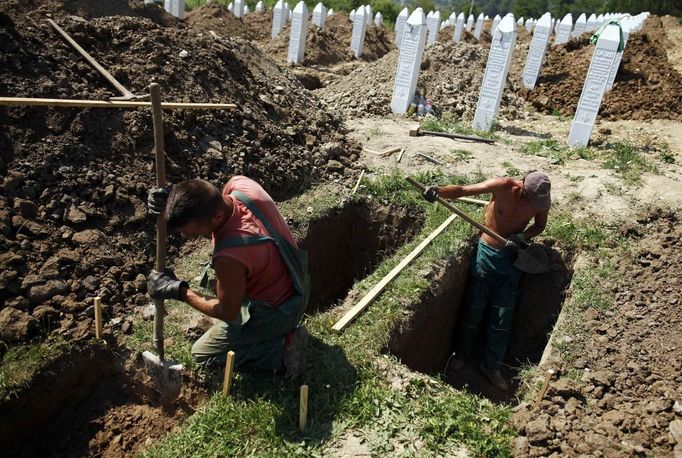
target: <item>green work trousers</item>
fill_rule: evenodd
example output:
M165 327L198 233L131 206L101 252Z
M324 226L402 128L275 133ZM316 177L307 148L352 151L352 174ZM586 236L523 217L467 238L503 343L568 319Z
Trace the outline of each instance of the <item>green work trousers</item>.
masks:
M471 260L470 271L472 278L462 319L461 318L456 341L456 354L465 359L471 355L480 324L488 307L483 363L488 368L496 369L500 367L505 357L516 302L521 271L513 265L517 255L508 249L497 249L489 246L479 239L476 255Z

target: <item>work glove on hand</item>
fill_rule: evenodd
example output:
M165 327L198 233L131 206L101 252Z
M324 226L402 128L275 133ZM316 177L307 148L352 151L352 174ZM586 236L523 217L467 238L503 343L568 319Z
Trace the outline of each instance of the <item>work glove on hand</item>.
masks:
M528 243L526 242L525 237L522 233L518 233L513 235L508 239L511 241L519 248L524 249L528 247Z
M170 191L170 186L166 187L154 187L149 191L147 200L148 210L149 214L156 216L160 215L164 212L166 204L167 199Z
M435 202L438 198L439 196L438 187L434 186L431 186L426 188L426 189L423 193L423 198L429 202Z
M147 284L148 293L150 297L156 300L165 299L169 299L180 300L180 291L182 287L188 287L187 282L178 280L172 270L168 270L165 272L161 272L154 270L152 270L149 276Z

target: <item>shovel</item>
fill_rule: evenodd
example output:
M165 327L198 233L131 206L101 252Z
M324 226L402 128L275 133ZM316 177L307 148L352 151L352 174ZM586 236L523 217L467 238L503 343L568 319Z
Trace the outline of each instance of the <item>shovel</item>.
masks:
M179 396L182 384L182 372L183 366L179 364L174 365L164 360L164 344L163 331L165 310L163 299L157 299L155 303L154 328L154 344L157 354L147 351L142 354L146 369L154 384L164 400L171 401ZM150 88L154 131L155 153L157 186L162 187L166 185L164 141L160 88L157 83L151 83ZM157 220L157 237L155 270L160 271L165 270L166 250L166 225L163 215L158 215Z
M518 269L524 272L534 274L544 273L549 271L549 258L543 249L538 245L525 243L522 245L503 237L491 229L483 225L476 221L464 212L455 207L443 199L438 197L437 201L475 227L501 243L506 247L516 247L518 250L518 257L514 264ZM410 177L406 177L407 181L423 193L426 189L425 186Z

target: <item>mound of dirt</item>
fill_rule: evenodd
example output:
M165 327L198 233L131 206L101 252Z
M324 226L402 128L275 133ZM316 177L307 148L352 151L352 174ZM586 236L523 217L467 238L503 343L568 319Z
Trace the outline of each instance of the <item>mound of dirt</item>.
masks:
M265 39L270 40L271 38L272 21L273 11L265 10L261 12L253 12L247 15L243 18L244 22L248 25L255 40L260 41Z
M115 315L129 314L131 306L146 306L145 276L152 265L153 221L146 216L146 191L155 181L153 167L153 131L149 109L130 110L24 107L0 107L0 177L0 272L0 339L9 342L30 340L41 328L82 337L93 331L86 321L92 296L101 295L107 320ZM195 102L232 102L240 105L237 111L164 110L164 124L169 182L200 176L222 187L229 175L241 172L259 181L277 199L292 196L318 180L341 177L357 157L359 146L344 139L339 117L323 109L319 100L247 41L199 35L192 29L162 28L145 19L117 16L84 22L57 17L63 28L131 91L144 94L151 79L161 84L164 100ZM117 93L41 20L29 30L16 27L8 16L0 13L0 96L104 99ZM179 243L172 238L171 253Z
M512 420L522 436L515 440L514 456L577 456L583 454L610 456L677 456L682 450L682 443L675 433L682 425L682 361L679 348L682 313L680 294L682 283L678 273L682 258L682 232L679 213L654 210L650 215L620 228L633 247L633 256L611 258L624 280L615 284L610 280L602 286L615 301L615 306L611 311L589 307L582 312L580 331L573 336L575 361L560 370L560 378L552 381L538 409L524 403L520 405Z
M434 108L444 111L450 111L460 117L472 119L478 98L488 54L488 46L463 42L456 44L450 40L446 42L437 42L427 48L423 56L417 89L432 100ZM378 61L365 65L357 69L346 78L335 82L317 92L332 109L342 111L351 117L390 114L390 104L399 54L395 49ZM518 85L515 79L509 78L500 104L500 115L511 119L521 116L524 103L523 99L516 95ZM359 88L368 88L365 97L358 93Z
M206 32L212 31L221 36L228 37L252 40L256 38L250 26L246 23L244 19L238 18L226 8L227 7L214 1L211 1L191 11L187 15L187 22L194 28Z
M47 14L67 14L74 15L89 19L110 16L122 16L143 17L151 20L159 25L167 27L184 27L184 22L167 13L161 6L154 4L145 5L138 1L118 0L97 1L87 0L5 0L2 5L3 11L11 16L17 23L21 23L24 18L40 20Z
M334 14L327 22L324 31L313 25L310 18L306 40L303 66L315 65L330 66L337 64L356 60L350 48L350 44L352 33L352 23L342 14ZM361 61L373 61L379 59L393 49L393 33L384 28L372 26L367 27ZM265 53L274 57L280 61L286 62L289 44L290 30L290 22L275 40L267 39L261 41L262 48Z
M599 118L615 120L621 119L634 120L663 119L682 120L682 76L668 61L665 39L660 18L651 16L645 23L644 33L630 34L612 90L605 94L599 113ZM579 100L595 47L589 43L589 35L571 40L567 45L554 46L550 49L537 86L533 91L524 91L525 97L540 111L547 113L558 112L565 116L573 116Z

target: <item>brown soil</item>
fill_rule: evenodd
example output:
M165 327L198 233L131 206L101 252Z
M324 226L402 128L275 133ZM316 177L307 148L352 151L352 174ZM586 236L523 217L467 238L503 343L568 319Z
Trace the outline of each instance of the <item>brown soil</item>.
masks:
M243 18L244 22L249 26L253 35L254 39L258 41L267 39L267 40L271 39L272 20L273 12L270 10L265 10L261 12L253 12L247 15Z
M220 36L252 40L257 39L252 27L247 24L245 19L238 18L233 14L222 4L212 1L201 6L189 12L186 19L190 26L198 30L205 32L213 31Z
M0 279L0 339L9 342L31 340L37 333L56 332L73 339L86 337L93 332L87 321L93 295L102 296L106 323L115 316L128 315L132 307L147 305L145 277L152 265L153 222L147 218L145 204L147 188L155 183L152 157L153 139L150 113L145 110L84 110L69 108L5 107L0 108L0 175L0 238L2 275ZM347 167L352 167L359 147L345 139L339 118L322 108L318 100L293 78L246 41L217 38L188 29L163 28L146 19L116 16L83 22L57 16L57 22L133 93L144 93L151 79L161 84L164 99L197 102L234 102L240 106L236 111L175 110L163 112L169 182L200 176L222 186L230 174L243 173L259 181L277 200L291 196L320 180L343 178ZM118 94L66 44L56 39L54 30L42 20L29 30L0 12L0 96L15 96L102 99ZM172 236L171 254L180 241Z
M451 39L446 42L437 42L426 49L422 60L417 89L431 99L436 110L449 111L462 118L472 119L476 106L489 50L487 44L470 44L463 41L456 45ZM398 58L398 50L393 50L381 59L357 69L346 78L336 81L318 92L331 108L340 110L351 116L384 115L390 114L390 104ZM500 106L500 116L512 119L523 116L524 99L516 95L518 83L510 77L504 92ZM358 94L358 88L370 88L365 96Z
M682 260L682 229L678 213L654 210L648 216L623 226L620 231L634 244L633 257L613 258L624 279L622 283L602 285L615 297L615 309L606 311L589 308L583 312L582 321L583 331L574 336L575 357L571 363L560 368L560 378L551 382L538 411L523 403L513 417L522 435L514 441L517 456L546 456L556 453L565 457L601 451L602 456L672 456L675 441L668 431L669 425L682 411L682 362L679 345L682 338L681 280L678 273Z
M599 114L602 119L613 119L647 120L653 118L678 120L682 119L682 76L670 63L666 54L667 42L660 18L653 16L646 20L643 32L631 35L625 48L620 66L612 90L604 96ZM526 98L540 111L547 113L558 112L565 116L572 116L575 112L594 50L594 46L590 44L588 35L572 40L565 45L551 47L536 88L532 91L524 91Z

